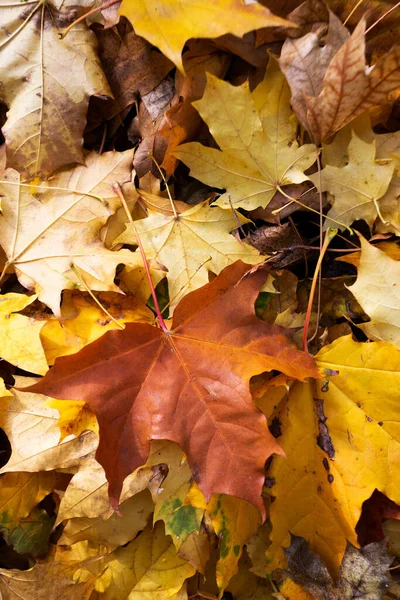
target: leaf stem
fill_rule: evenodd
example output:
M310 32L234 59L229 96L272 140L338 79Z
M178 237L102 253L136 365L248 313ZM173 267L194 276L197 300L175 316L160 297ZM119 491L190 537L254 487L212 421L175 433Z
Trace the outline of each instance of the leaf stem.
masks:
M272 211L272 214L278 214L284 209L292 203L296 203L308 210L316 214L320 215L320 211L318 211L308 206L297 199L290 196L278 185L277 189L281 194L290 200L290 202L276 210ZM353 235L353 231L350 227L343 223L325 214L325 218L337 224L338 225L347 229L351 235Z
M392 7L388 10L378 19L365 31L365 35L382 20L387 16L393 11L400 6L400 2L399 2L394 6Z
M73 272L77 277L80 283L85 289L100 308L120 329L125 329L125 324L121 323L113 317L95 296L88 286L79 272L77 267L71 262L70 267Z
M334 238L338 229L330 228L326 231L325 237L317 263L313 277L309 298L306 315L305 321L302 341L303 345L303 350L308 353L308 342L307 338L313 302L315 293L316 286L324 256L332 239Z
M169 187L165 177L157 161L154 156L150 151L149 155L151 159L152 159L158 170L166 187L166 189L174 215L175 219L179 218L178 217L171 194L170 193Z
M156 314L161 328L166 333L170 333L165 323L160 310L154 286L152 281L149 267L147 259L138 233L131 214L128 207L120 186L117 182L112 185L113 191L117 194L126 213L130 224L133 230L139 250L141 254L146 274L154 304Z
M64 39L74 26L85 20L87 17L95 13L103 10L121 1L122 0L109 0L109 1L98 7L93 8L83 15L82 15L68 26L63 32L59 34L60 39Z

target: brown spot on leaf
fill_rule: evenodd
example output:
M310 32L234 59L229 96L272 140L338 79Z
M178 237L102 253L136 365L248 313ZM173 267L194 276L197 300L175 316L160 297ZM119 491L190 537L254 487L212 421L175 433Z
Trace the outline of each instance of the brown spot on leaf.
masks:
M330 437L328 428L326 424L327 418L324 413L324 401L318 399L314 399L317 414L318 418L318 424L319 434L317 437L317 443L320 448L332 459L335 455L335 451Z

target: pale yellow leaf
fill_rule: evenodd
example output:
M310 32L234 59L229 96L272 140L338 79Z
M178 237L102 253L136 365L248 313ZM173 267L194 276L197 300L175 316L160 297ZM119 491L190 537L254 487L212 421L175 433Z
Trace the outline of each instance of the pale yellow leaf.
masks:
M44 375L48 369L46 359L40 338L40 333L44 325L43 321L41 322L23 315L12 314L22 310L36 299L36 296L28 296L21 294L9 293L0 296L0 346L1 357L16 366L26 371L41 375Z
M63 289L86 289L82 281L92 290L119 291L113 282L118 263L137 265L139 257L126 250L112 252L106 248L99 238L99 230L120 205L120 200L111 187L115 181L124 182L130 179L132 156L132 150L121 153L111 152L100 155L94 152L87 156L86 166L79 166L59 174L50 181L30 186L21 186L18 173L11 169L7 170L0 186L2 197L2 212L0 216L0 227L1 243L7 254L9 263L13 264L20 282L29 289L36 289L39 299L46 304L59 316L60 294ZM78 270L78 275L72 270L71 264Z
M11 444L12 450L11 457L7 464L0 469L0 473L24 471L30 472L47 471L59 468L66 468L78 463L82 457L95 451L99 439L91 432L84 433L78 438L70 436L60 443L60 431L58 425L59 412L47 406L48 397L35 393L12 390L12 396L1 397L0 412L0 426L5 432ZM28 383L32 383L32 378L20 378L16 382L23 387Z

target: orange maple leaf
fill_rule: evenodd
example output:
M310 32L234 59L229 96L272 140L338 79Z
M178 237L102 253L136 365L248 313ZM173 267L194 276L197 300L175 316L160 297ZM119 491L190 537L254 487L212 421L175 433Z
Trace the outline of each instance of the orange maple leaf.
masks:
M254 315L254 302L266 275L265 269L249 273L249 266L239 261L225 269L212 282L185 296L174 312L173 326L169 333L145 323L129 323L124 330L108 332L102 337L75 354L57 359L55 365L41 381L27 389L59 398L85 400L95 412L99 422L100 440L97 458L106 471L111 501L116 507L124 478L147 460L151 439L167 439L178 443L187 455L192 472L207 500L214 493L230 494L251 502L264 514L264 505L261 497L266 459L273 453L283 453L268 429L266 418L253 403L248 383L252 376L265 371L278 370L293 378L319 377L313 358L292 346L284 328L261 321Z

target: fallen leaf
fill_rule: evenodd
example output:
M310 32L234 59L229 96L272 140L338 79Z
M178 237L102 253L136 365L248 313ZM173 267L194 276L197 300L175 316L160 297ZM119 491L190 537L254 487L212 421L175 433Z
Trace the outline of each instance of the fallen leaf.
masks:
M264 579L257 576L249 570L251 566L249 558L244 554L239 563L239 568L238 572L231 580L228 587L228 591L232 594L235 600L272 600L276 597L273 592L274 588L270 580Z
M53 365L57 357L75 353L88 344L102 336L107 331L119 328L117 323L135 322L152 323L154 319L152 312L139 300L130 296L124 296L120 294L103 292L97 296L99 302L115 320L114 322L94 301L88 294L84 295L80 293L66 291L63 296L61 310L62 320L48 319L40 333L45 354L49 365Z
M387 256L391 257L394 261L400 261L400 246L395 242L379 242L373 245L373 246L384 252ZM361 250L338 257L336 260L350 264L358 268L360 264L361 254Z
M96 29L96 36L99 42L99 55L114 97L112 108L108 114L109 118L117 114L136 101L139 93L143 96L153 90L164 78L174 66L166 57L161 54L144 39L136 34L128 21L122 19L117 26L110 29Z
M333 575L337 573L345 550L346 539L355 545L357 541L355 528L360 516L363 502L369 498L376 488L398 504L400 499L395 467L400 457L400 441L397 429L398 415L398 384L400 369L400 352L390 344L382 342L359 343L346 336L323 348L315 358L319 367L325 373L340 373L313 384L294 384L274 415L279 421L282 434L279 439L287 458L275 457L267 474L273 483L271 493L275 499L270 508L272 546L267 551L270 570L284 564L281 546L289 544L289 532L304 537L310 544L311 550L318 553Z
M21 520L28 516L31 510L49 494L53 491L56 480L55 474L51 472L44 472L22 473L7 473L3 475L0 481L0 529L11 534L17 526Z
M303 172L313 164L316 158L314 145L299 146L296 140L296 127L290 105L290 90L274 59L270 56L270 61L264 81L251 93L247 82L240 86L236 87L209 75L205 92L202 99L193 104L209 128L220 149L208 148L196 142L181 145L172 153L190 168L190 174L207 185L226 190L217 202L219 206L226 208L233 206L249 210L267 206L278 189L290 183L301 183L309 178Z
M209 272L219 273L223 268L239 259L251 265L261 261L258 251L248 244L239 241L229 233L247 220L240 215L218 207L212 207L205 201L179 214L165 214L149 209L147 218L137 221L135 225L148 260L156 260L167 268L168 288L171 302L170 310L176 307L183 296L208 283ZM118 243L135 244L136 238L132 226L128 224L125 231L114 241Z
M350 225L356 220L363 219L371 226L377 217L381 217L378 200L383 197L389 186L395 167L392 160L385 164L380 164L375 161L375 143L368 143L353 135L348 147L348 164L343 167L338 167L327 165L320 174L314 174L309 177L317 187L324 191L329 191L333 198L333 206L327 214L327 227L333 224L338 226L342 229Z
M96 457L105 469L113 503L117 504L123 480L130 472L147 461L150 439L167 439L177 442L187 455L190 466L205 496L209 499L212 493L224 493L237 496L257 506L263 514L264 507L260 497L265 459L273 452L281 452L278 445L268 431L265 418L252 403L248 383L251 376L267 370L278 369L295 378L303 378L318 374L311 357L293 348L280 328L260 321L254 316L254 302L265 275L261 270L244 277L249 268L239 261L224 270L213 282L186 296L175 311L172 330L165 333L146 324L128 324L124 331L112 331L74 355L58 359L48 375L32 388L59 397L86 400L95 411L99 422L101 443ZM167 383L167 377L172 377L171 384Z
M349 289L372 321L359 325L369 338L376 340L383 340L392 343L400 349L400 263L381 250L370 244L360 235L361 254L356 281Z
M307 109L306 118L301 108L298 116L317 144L327 139L334 133L345 126L359 115L370 108L379 105L390 104L389 95L397 89L400 83L400 47L395 47L370 67L366 66L365 55L365 19L361 19L351 36L340 48L331 61L325 73L321 91L316 90L316 95L311 96L305 93L304 98ZM295 96L299 95L302 91L296 89Z
M8 545L12 546L15 552L23 555L28 554L34 557L40 557L45 555L48 549L50 536L53 528L55 517L51 516L42 508L34 507L28 516L21 520L17 527L8 535L3 533L3 536Z
M98 436L99 430L97 420L95 415L86 403L78 401L68 401L58 400L51 398L46 401L46 405L57 410L59 414L58 425L61 434L60 438L60 442L71 435L78 437L86 431L92 431Z
M12 454L10 460L0 470L0 474L20 471L29 472L48 471L60 468L66 468L79 462L80 458L94 451L97 445L96 436L90 431L77 438L71 436L60 443L60 431L58 427L58 411L46 406L47 397L33 393L12 390L12 394L1 398L0 411L0 426L6 434L12 446ZM27 382L27 378L18 378L17 382L22 385ZM33 381L30 377L29 382Z
M163 159L162 166L165 170L167 175L171 175L175 171L178 160L173 154L174 149L186 141L190 141L198 135L203 123L202 119L192 103L202 97L207 83L207 73L223 79L231 62L231 55L224 52L219 52L212 42L204 40L191 40L188 44L188 49L183 56L184 75L177 69L175 76L175 95L171 102L171 105L160 121L159 128L159 133L168 143ZM237 37L232 39L239 41Z
M185 42L191 38L215 38L227 33L231 33L239 37L248 32L263 27L287 26L288 22L274 15L266 8L256 2L249 4L235 0L221 0L218 5L210 0L205 0L200 7L194 0L184 3L180 0L163 0L162 4L154 0L123 0L120 9L120 14L128 18L131 22L137 34L143 37L156 46L183 72L183 67L181 55Z
M300 537L292 536L291 545L285 550L288 560L288 566L290 577L297 583L302 585L317 600L352 600L358 597L373 600L382 598L388 586L389 580L387 576L387 570L393 559L388 553L385 542L381 543L373 543L359 549L348 542L341 566L338 579L334 582L328 570L319 556L314 555L308 548L306 541Z
M118 514L114 512L105 520L101 514L93 518L83 517L73 518L68 520L65 524L59 542L62 545L72 545L82 541L86 541L106 547L108 552L126 544L136 537L138 533L144 529L150 519L154 507L150 494L147 489L137 493L121 503Z
M306 96L313 97L317 96L321 93L325 74L333 57L349 37L349 32L336 15L329 10L329 24L321 24L318 28L314 28L303 36L298 38L286 38L282 48L279 64L286 77L292 91L292 106L301 122L307 123L307 107ZM290 20L300 25L304 19L304 9L308 6L310 11L320 4L312 1L312 2L304 2L301 6L303 10L300 16L296 10L289 16ZM321 8L326 10L325 5L321 2Z
M37 374L44 375L48 369L46 359L40 338L40 333L43 327L44 322L37 321L32 318L14 313L21 311L35 300L36 296L27 296L22 294L11 293L0 296L0 322L1 326L0 333L1 355L2 359L6 360L12 364L26 371Z
M60 39L59 32L75 19L75 12L70 5L62 8L38 0L27 4L4 4L0 9L2 60L0 68L1 99L8 106L7 121L2 130L6 139L8 165L22 173L25 178L31 179L36 176L46 177L62 167L76 162L84 163L82 142L89 97L96 94L110 96L111 92L96 53L96 41L94 35L83 22L74 27L67 38Z
M147 468L161 463L166 465L168 473L159 486L150 488L154 504L154 523L161 519L164 523L165 533L171 537L178 552L190 534L199 532L201 523L203 518L204 510L190 505L184 505L184 501L190 488L192 476L186 457L177 445L170 442L162 444L153 442L150 455L146 463Z
M84 562L75 576L78 575L78 581L86 581L96 577L95 589L103 593L101 597L105 600L111 600L121 597L131 600L153 600L156 594L158 598L170 598L174 600L184 600L184 595L181 599L178 594L187 578L191 577L195 572L193 568L178 556L170 537L165 535L162 523L157 523L154 529L147 528L133 541L125 547L117 548L114 552L95 561ZM64 560L68 564L73 556L80 557L79 547L75 549L76 545L64 552L65 556Z
M125 249L115 253L106 249L99 238L99 231L110 215L120 207L120 201L110 186L117 181L121 183L130 179L132 151L107 153L100 156L93 152L86 158L86 166L79 166L61 173L48 182L30 186L20 185L18 173L11 169L7 171L0 186L0 192L3 196L0 220L0 233L3 247L8 257L8 263L14 265L20 282L29 289L37 289L39 299L49 306L59 317L60 294L63 289L84 288L82 278L88 287L95 290L119 291L113 282L118 263L136 263L137 257ZM71 269L71 264L77 269L81 278Z
M114 513L108 497L107 482L103 468L93 457L89 456L82 461L77 473L72 478L61 500L56 521L56 525L66 520L81 518L103 520L109 519ZM152 469L142 468L129 475L124 482L121 497L121 503L138 494L146 488L153 475Z
M38 564L28 570L22 571L15 569L0 569L0 592L5 600L23 600L35 597L35 600L88 600L93 590L94 584L93 578L83 583L78 583L73 580L65 565L60 563L50 562L51 563Z
M216 572L217 583L221 593L226 589L233 576L237 574L239 567L238 563L243 551L243 546L255 534L261 523L260 515L255 507L242 499L225 495L214 495L208 504L207 509L210 514L214 530L218 536L220 541L220 557L217 563Z

